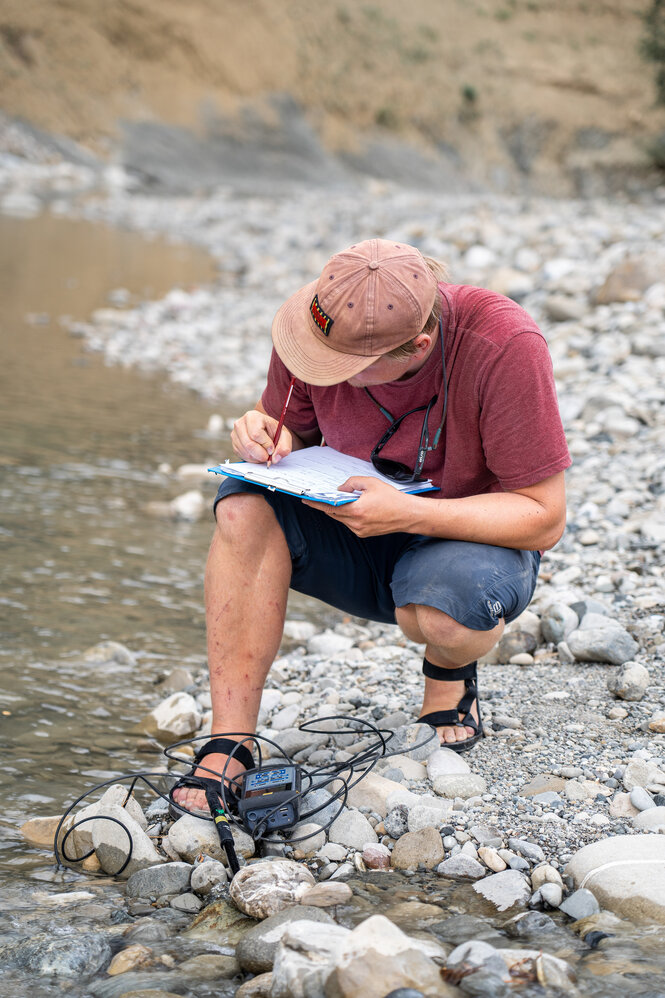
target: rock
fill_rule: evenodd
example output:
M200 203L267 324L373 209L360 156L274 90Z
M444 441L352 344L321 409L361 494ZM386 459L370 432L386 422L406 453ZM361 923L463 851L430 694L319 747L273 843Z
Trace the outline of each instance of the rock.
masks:
M439 832L433 826L421 830L404 834L395 844L391 858L391 867L398 869L417 869L421 864L427 869L432 869L444 859L444 850Z
M231 978L235 977L241 970L240 964L235 956L231 956L215 953L204 953L187 960L180 964L177 969L180 975L184 975L189 979L196 981L213 981ZM144 997L149 998L149 994Z
M508 841L508 847L533 862L543 862L545 858L543 851L538 845L527 841L523 839L511 837Z
M617 621L594 614L587 614L582 620L579 628L568 635L567 644L577 661L605 662L617 665L621 665L630 660L638 650L638 644L625 629Z
M495 848L485 846L478 849L479 858L485 865L489 869L493 872L501 872L508 867Z
M328 630L314 635L307 641L307 650L309 654L322 656L328 658L342 654L352 648L355 643L354 639L336 633Z
M497 978L500 983L508 978L506 962L500 952L493 946L487 942L478 939L474 939L462 943L454 948L447 958L446 966L454 971L456 967L465 968L474 968L474 973L470 975L478 982L479 968ZM491 994L495 993L495 989L482 982L482 990L478 991L474 988L474 993ZM499 994L503 993L500 989Z
M261 861L242 868L235 875L231 883L230 892L231 899L240 911L254 918L264 919L290 905L298 903L309 888L314 886L316 882L308 869L303 865L287 860Z
M208 860L194 867L191 872L191 889L197 894L204 897L208 895L213 888L221 884L226 884L228 881L228 875L225 866L220 861L212 860Z
M474 885L473 889L493 904L500 911L504 911L516 904L526 904L531 894L527 880L521 873L515 870L507 870L487 877Z
M656 832L665 832L665 807L661 806L655 806L645 810L633 818L633 826L641 830Z
M193 735L199 728L202 718L196 702L190 694L180 691L173 694L165 699L146 716L139 724L139 728L147 734L155 738L163 745L169 745Z
M558 908L562 902L563 894L562 886L556 883L546 882L538 889L542 901L552 908Z
M346 938L351 934L350 930L334 924L319 925L310 921L299 920L290 924L281 936L275 954L273 966L271 998L310 998L314 995L323 995L326 981Z
M402 803L391 809L384 819L384 826L388 835L394 839L398 839L408 831L408 808Z
M639 301L650 286L662 280L663 261L649 256L638 256L625 258L610 271L605 281L595 292L594 301L596 305L603 305L615 302L626 302Z
M256 975L272 969L277 948L282 937L292 923L299 922L334 924L330 916L318 908L301 905L286 908L270 916L247 931L236 947L236 956L243 970Z
M273 977L272 973L265 973L249 980L243 983L235 992L234 998L271 998L272 995Z
M146 868L134 872L128 879L126 889L126 896L130 898L150 898L155 899L165 895L181 893L189 888L192 869L190 864L175 862Z
M624 771L622 778L622 782L626 790L630 792L635 786L646 787L650 780L650 773L651 767L643 759L635 758L629 762Z
M478 879L486 875L486 869L481 863L471 857L458 852L457 854L442 862L436 867L436 873L440 875L453 879ZM505 869L505 863L502 868Z
M615 676L611 676L607 681L608 690L624 700L633 701L640 701L644 696L650 679L648 670L642 665L633 661L629 661L622 666Z
M437 778L452 775L471 773L471 768L464 758L458 753L450 749L441 747L432 752L427 761L427 775L430 781L434 782Z
M156 688L160 691L180 692L194 685L194 677L190 671L182 666L172 670Z
M416 806L409 809L408 816L408 831L412 832L420 830L427 827L439 827L445 819L450 807L452 807L452 803L447 801L441 801L440 803L449 805L443 811L441 808L425 804Z
M393 752L406 754L415 761L420 762L427 761L432 752L439 748L438 738L434 729L426 725L414 723L396 728L391 743Z
M560 910L576 921L590 916L599 912L600 908L596 899L590 890L583 888L574 892L559 905Z
M202 853L219 861L226 861L226 853L222 848L213 822L192 815L186 814L173 823L169 831L166 841L178 856L191 863ZM236 826L231 826L236 852L246 858L254 854L255 844L251 836Z
M433 783L435 793L448 798L460 797L465 799L485 793L487 789L486 779L476 774L470 773L468 774L451 775L438 777Z
M109 664L127 666L134 666L136 663L136 657L130 650L120 643L112 641L103 641L85 651L82 656L82 660L90 665L100 665Z
M202 903L196 895L190 892L187 892L176 896L170 900L170 907L175 910L185 912L191 914L196 914L202 909Z
M639 812L642 812L656 807L655 803L652 797L643 787L637 786L630 791L629 797L631 805Z
M293 620L286 620L283 633L285 637L293 641L302 642L306 642L317 634L317 628L315 624L309 621Z
M531 874L531 882L533 890L537 890L547 883L553 883L563 888L563 881L558 871L553 867L548 864L543 864L534 868Z
M583 317L587 309L586 304L567 295L551 295L544 301L544 307L548 318L555 322L577 321Z
M326 834L319 824L312 822L300 822L292 827L289 841L293 842L294 848L298 859L315 855L326 843Z
M617 793L610 802L609 811L610 817L619 818L631 818L635 816L639 813L638 809L632 804L628 793Z
M572 877L576 886L588 888L595 896L601 908L608 909L618 915L637 922L656 922L665 925L665 836L643 834L639 835L618 835L598 841L584 847L576 853L565 869L565 873ZM648 810L645 815L654 813Z
M589 798L589 792L581 783L576 780L567 780L564 789L564 795L568 800L575 801L581 801Z
M436 944L409 937L384 916L375 915L362 922L343 940L325 985L326 998L382 998L396 987L417 989L425 993L444 997L454 993L453 988L443 983L438 965L431 958L434 954L443 955L444 951Z
M184 938L210 942L219 945L220 939L224 940L225 945L235 945L255 922L237 909L238 908L226 900L219 900L205 907L196 917L189 928L183 934Z
M362 813L356 810L346 810L331 825L328 831L329 841L343 845L347 848L361 851L367 843L378 843L378 838L372 826Z
M133 944L118 952L113 958L107 969L107 973L111 976L124 973L138 968L150 963L153 955L152 951L147 947L140 944Z
M75 857L80 858L93 851L93 818L108 814L110 808L122 809L128 815L145 831L147 827L147 821L139 804L133 797L127 797L127 787L115 783L106 790L100 800L88 805L75 814L71 833L64 848L68 857ZM67 824L72 825L68 820Z
M661 711L652 715L648 722L648 730L654 733L665 733L665 712Z
M525 797L530 797L550 791L557 793L565 789L566 781L560 777L548 774L539 774L532 779L521 789L521 795Z
M368 844L363 848L362 857L365 866L369 869L378 869L385 870L390 869L390 864L391 852L387 847L381 844Z
M87 980L93 977L108 965L111 959L111 949L106 937L102 934L76 932L69 935L54 936L50 933L31 937L10 945L3 953L3 966L22 968L40 976L51 976Z
M36 848L52 850L54 845L55 833L62 816L50 816L48 817L38 817L30 819L21 826L20 831L30 846Z
M102 869L109 874L127 879L135 872L162 863L163 859L156 850L151 840L126 810L116 805L111 805L104 808L103 817L101 814L91 822L92 832L92 844ZM128 863L127 858L132 850Z
M531 654L536 650L537 644L536 638L530 633L526 631L515 630L505 633L498 643L493 653L497 663L502 664L508 664L513 656L520 654L525 653Z
M348 903L354 894L348 884L340 882L329 882L319 883L307 890L303 895L301 899L301 905L313 906L319 908L325 908Z
M387 802L389 795L400 788L401 784L371 772L349 790L346 803L351 808L367 807L384 818L388 811Z

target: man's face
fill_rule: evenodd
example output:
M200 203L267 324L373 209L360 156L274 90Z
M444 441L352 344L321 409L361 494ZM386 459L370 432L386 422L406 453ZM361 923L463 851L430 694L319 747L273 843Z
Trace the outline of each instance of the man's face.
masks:
M385 355L359 373L348 379L347 383L355 387L362 387L382 384L400 380L415 372L412 368L416 357L397 358L389 355Z

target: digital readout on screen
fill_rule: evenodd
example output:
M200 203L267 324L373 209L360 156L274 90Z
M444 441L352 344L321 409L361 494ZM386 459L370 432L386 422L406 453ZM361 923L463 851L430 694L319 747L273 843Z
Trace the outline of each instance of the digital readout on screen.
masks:
M275 784L271 783L259 788L252 790L247 790L244 795L245 798L250 798L267 794L278 793L284 791L289 791L293 788L291 782L285 783Z

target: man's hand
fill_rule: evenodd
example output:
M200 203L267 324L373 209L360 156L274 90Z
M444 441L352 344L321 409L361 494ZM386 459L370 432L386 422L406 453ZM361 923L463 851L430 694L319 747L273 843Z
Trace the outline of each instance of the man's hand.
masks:
M293 449L293 438L291 432L287 427L283 426L276 450L273 445L273 440L276 430L278 421L260 410L256 409L247 412L235 422L231 437L231 443L236 454L245 461L256 463L264 463L268 462L268 457L272 455L272 464L276 464Z
M323 503L306 500L302 500L304 504L321 511L346 526L360 538L383 535L399 531L408 531L411 520L412 503L415 497L401 492L389 485L371 477L359 476L350 478L338 487L340 491L358 491L363 494L356 501L336 507Z

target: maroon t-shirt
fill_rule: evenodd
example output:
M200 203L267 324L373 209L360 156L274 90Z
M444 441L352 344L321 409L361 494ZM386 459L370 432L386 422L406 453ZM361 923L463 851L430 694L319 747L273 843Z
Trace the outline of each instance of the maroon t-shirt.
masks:
M558 409L551 361L546 341L532 318L514 301L484 288L440 283L443 311L443 337L448 385L448 412L438 447L427 455L423 473L442 490L432 497L457 498L530 486L568 467L571 462ZM328 446L367 460L390 423L362 388L343 383L323 388L296 381L284 424L298 434L319 430ZM428 420L431 443L440 421L443 403L441 350L438 342L421 369L409 379L370 387L373 397L396 418L438 395ZM423 410L409 415L381 452L381 457L396 459L414 468L424 416ZM279 419L291 376L273 349L266 388L261 400L267 414Z

